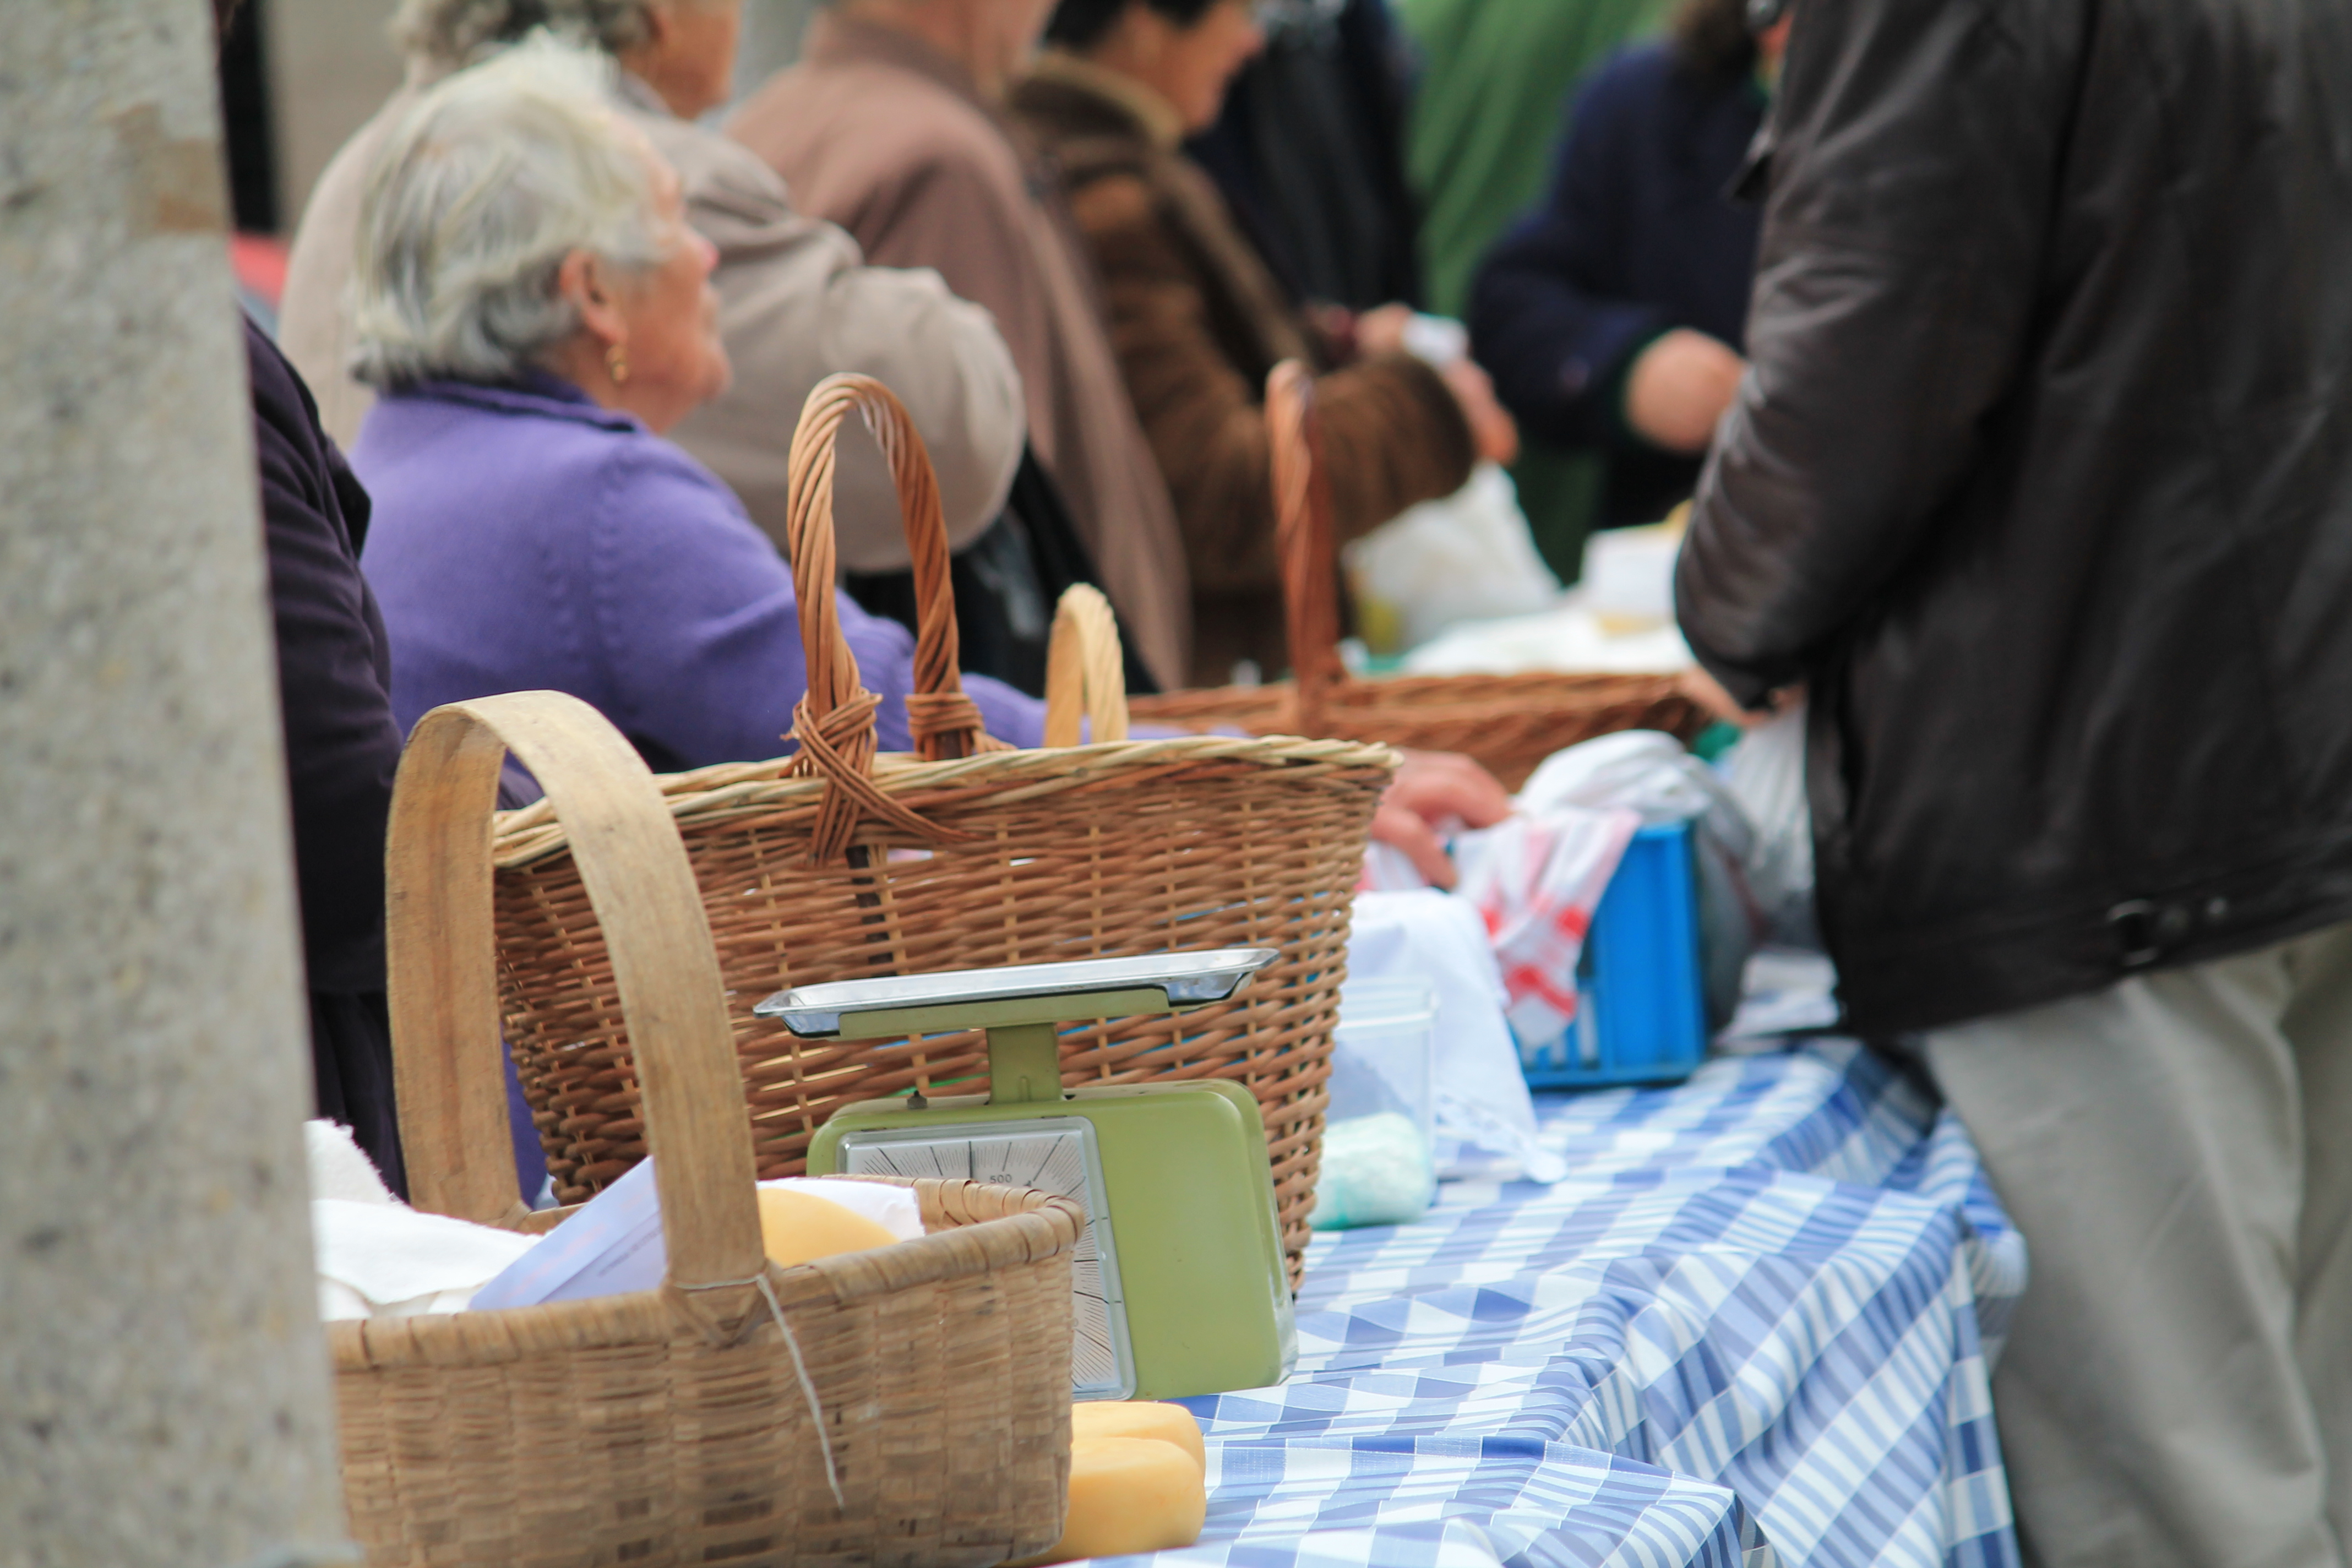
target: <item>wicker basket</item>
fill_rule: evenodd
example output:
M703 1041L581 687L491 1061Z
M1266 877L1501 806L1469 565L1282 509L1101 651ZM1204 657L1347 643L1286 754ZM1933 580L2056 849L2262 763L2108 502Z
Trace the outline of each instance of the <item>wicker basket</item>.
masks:
M717 942L761 1176L799 1172L813 1131L843 1103L969 1080L986 1071L977 1032L882 1043L801 1041L751 1009L776 988L854 977L1245 945L1276 947L1282 954L1236 1001L1192 1014L1100 1022L1063 1036L1064 1080L1072 1085L1222 1077L1248 1086L1262 1106L1293 1280L1306 1240L1349 911L1370 818L1396 760L1387 748L1348 742L1192 736L1033 751L1005 750L985 737L958 676L945 538L927 458L896 399L866 377L834 377L813 392L793 445L792 547L811 679L793 731L803 748L792 761L723 765L662 780ZM509 1042L562 1199L582 1198L623 1173L646 1150L635 1075L607 951L562 824L541 803L505 818L496 842L499 944ZM861 411L892 461L908 525L920 613L911 713L922 757L875 756L874 708L836 622L830 509L834 434Z
M1066 589L1058 603L1048 649L1044 743L1052 748L1070 747L1088 739L1097 742L1125 740L1130 732L1122 644L1112 608L1098 589L1081 583Z
M1067 1481L1071 1255L1083 1218L1074 1205L1039 1194L964 1182L916 1182L925 1238L782 1269L764 1259L726 1006L697 889L650 773L624 739L585 704L553 693L522 693L436 710L415 730L397 778L391 834L389 953L401 1126L418 1206L481 1222L541 1229L551 1217L523 1210L509 1160L491 959L489 867L483 852L500 760L510 743L572 826L636 1034L666 1234L668 1276L660 1290L509 1310L330 1325L349 1525L373 1565L560 1568L594 1564L997 1563L1058 1538Z
M1296 362L1286 362L1270 374L1266 399L1293 679L1258 687L1196 689L1132 699L1135 719L1199 730L1217 728L1380 741L1403 747L1463 752L1478 760L1513 790L1552 752L1599 734L1636 728L1664 730L1686 741L1706 726L1708 715L1672 675L1534 673L1354 679L1339 662L1338 545L1312 407L1312 379Z

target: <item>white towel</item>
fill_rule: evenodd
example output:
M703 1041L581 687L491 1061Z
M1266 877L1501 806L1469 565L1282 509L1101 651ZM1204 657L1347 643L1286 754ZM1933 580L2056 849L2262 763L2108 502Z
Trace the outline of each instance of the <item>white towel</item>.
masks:
M395 1204L318 1197L311 1202L313 1238L322 1319L398 1316L464 1310L478 1289L536 1245L541 1238L418 1211Z
M313 1119L305 1122L306 1159L311 1197L379 1205L394 1205L398 1202L385 1185L371 1160L358 1147L349 1129L325 1119Z
M534 1245L539 1238L414 1210L393 1196L346 1127L315 1118L305 1123L306 1161L312 1200L312 1234L320 1315L323 1321L464 1310L476 1290Z

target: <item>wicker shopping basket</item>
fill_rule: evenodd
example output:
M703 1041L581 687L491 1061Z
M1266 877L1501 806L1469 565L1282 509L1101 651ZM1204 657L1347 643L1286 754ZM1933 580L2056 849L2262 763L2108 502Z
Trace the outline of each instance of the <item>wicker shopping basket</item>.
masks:
M1066 588L1057 605L1048 648L1045 744L1049 747L1072 747L1087 738L1099 742L1124 740L1129 733L1129 712L1126 691L1123 647L1114 613L1106 597L1091 584L1076 584Z
M764 1258L728 1012L697 888L653 777L618 731L576 699L538 691L441 708L417 726L397 775L389 857L389 952L398 1098L412 1189L418 1206L485 1223L543 1229L521 1206L509 1156L493 973L488 829L500 762L510 745L568 824L635 1045L667 1241L667 1278L658 1290L517 1309L330 1324L349 1525L376 1567L587 1568L591 1564L994 1563L1052 1543L1062 1525L1068 1468L1069 1260L1083 1218L1075 1205L1035 1193L961 1182L916 1182L924 1238L782 1269Z
M1273 946L1282 954L1235 1002L1185 1015L1099 1022L1063 1036L1064 1077L1070 1085L1220 1077L1248 1086L1261 1105L1294 1279L1305 1247L1349 910L1370 816L1396 761L1388 748L1342 741L1189 736L1015 752L986 737L959 677L945 536L927 457L897 400L871 379L838 375L812 393L793 447L790 539L810 677L789 760L709 768L661 781L700 887L725 977L759 1171L765 1177L801 1171L812 1132L843 1103L966 1081L985 1073L982 1040L975 1032L883 1043L801 1041L751 1009L777 988L837 979L1242 945ZM541 805L508 816L496 840L499 943L509 1042L562 1198L576 1201L621 1174L646 1151L635 1071L609 955L562 821ZM911 715L919 757L876 755L875 708L837 622L831 513L834 437L850 415L862 414L892 462L915 563L919 616Z
M1269 375L1266 403L1293 679L1278 683L1179 691L1131 700L1135 719L1199 730L1216 728L1382 741L1401 747L1466 752L1515 790L1551 752L1600 734L1636 728L1665 730L1687 741L1706 726L1708 716L1671 675L1538 673L1353 679L1340 663L1337 541L1313 409L1313 380L1297 362L1285 362Z

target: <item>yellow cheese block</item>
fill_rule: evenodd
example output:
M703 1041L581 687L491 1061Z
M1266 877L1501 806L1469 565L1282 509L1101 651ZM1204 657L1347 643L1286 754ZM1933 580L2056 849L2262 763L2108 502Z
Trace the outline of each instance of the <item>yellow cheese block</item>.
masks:
M1025 1568L1081 1559L1188 1547L1196 1542L1205 1521L1205 1490L1202 1468L1175 1444L1152 1438L1104 1436L1073 1438L1068 1511L1062 1539L1047 1552L1007 1566Z
M1074 1440L1113 1436L1148 1438L1171 1443L1186 1451L1205 1474L1205 1448L1197 1419L1183 1406L1168 1403L1142 1401L1119 1402L1094 1401L1073 1405L1072 1429Z
M757 1193L764 1250L772 1261L785 1267L843 1253L894 1245L898 1238L884 1226L840 1205L808 1193L786 1189L760 1188Z

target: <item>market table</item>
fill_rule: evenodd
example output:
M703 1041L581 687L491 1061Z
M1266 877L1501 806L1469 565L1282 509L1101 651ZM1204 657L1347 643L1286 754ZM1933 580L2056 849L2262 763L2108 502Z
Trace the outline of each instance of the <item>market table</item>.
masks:
M1851 1042L1816 1039L1764 1054L1716 1059L1681 1088L1538 1099L1544 1142L1567 1158L1570 1177L1548 1188L1493 1163L1443 1185L1436 1208L1414 1225L1318 1236L1308 1256L1297 1372L1283 1387L1192 1399L1208 1436L1208 1528L1197 1547L1121 1562L1278 1568L1487 1568L1496 1564L2002 1565L2018 1561L1989 1394L1989 1363L2025 1279L2024 1246L1993 1198L1966 1133L1921 1085Z

